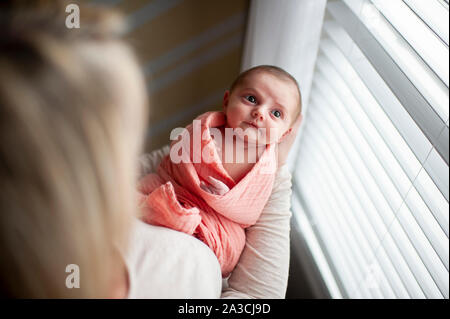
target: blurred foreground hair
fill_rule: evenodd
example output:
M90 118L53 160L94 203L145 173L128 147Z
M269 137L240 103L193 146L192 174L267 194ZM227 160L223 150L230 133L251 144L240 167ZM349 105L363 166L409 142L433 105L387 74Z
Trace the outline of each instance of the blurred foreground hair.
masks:
M4 297L23 298L101 298L110 296L111 284L118 258L117 250L126 247L129 227L134 208L134 181L137 155L141 148L147 105L144 82L133 53L121 39L126 27L117 13L100 8L80 6L81 29L68 29L65 25L67 2L53 1L1 1L0 10L0 295ZM77 264L80 270L80 288L67 289L66 284L66 267L70 264Z

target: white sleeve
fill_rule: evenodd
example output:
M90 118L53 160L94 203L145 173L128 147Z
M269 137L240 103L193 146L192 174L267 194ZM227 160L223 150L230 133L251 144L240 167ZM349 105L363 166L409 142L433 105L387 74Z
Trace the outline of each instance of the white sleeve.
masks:
M139 158L139 177L142 177L150 173L152 173L156 172L156 170L163 157L170 153L170 147L169 145L165 145L165 146L159 149L153 151L149 153L141 155Z
M259 298L264 299L285 298L289 268L290 246L290 216L291 177L286 164L278 170L271 196L256 224L248 228L246 232L246 244L238 264L228 279L228 287L223 287L221 298Z
M128 271L128 279L129 285L128 298L133 299L192 299L200 299L219 298L222 286L222 280L219 262L211 249L193 236L167 228L146 224L138 220L134 220L128 247L124 255Z

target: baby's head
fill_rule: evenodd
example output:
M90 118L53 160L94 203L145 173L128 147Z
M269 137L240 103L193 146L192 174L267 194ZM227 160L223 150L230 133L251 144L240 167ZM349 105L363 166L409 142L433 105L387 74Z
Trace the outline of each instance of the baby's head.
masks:
M223 107L227 120L227 126L234 129L239 128L245 131L245 135L249 142L261 141L261 129L265 129L268 137L265 144L280 142L282 139L290 130L295 121L301 113L301 95L297 81L287 72L279 67L267 65L260 65L252 68L240 74L235 80L228 91L224 92Z

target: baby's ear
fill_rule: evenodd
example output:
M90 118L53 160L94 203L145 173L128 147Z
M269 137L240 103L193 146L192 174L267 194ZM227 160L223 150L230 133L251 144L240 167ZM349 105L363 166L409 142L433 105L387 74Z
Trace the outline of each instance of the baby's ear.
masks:
M229 90L226 90L224 94L222 108L223 106L223 111L226 111L227 107L228 107L230 92Z

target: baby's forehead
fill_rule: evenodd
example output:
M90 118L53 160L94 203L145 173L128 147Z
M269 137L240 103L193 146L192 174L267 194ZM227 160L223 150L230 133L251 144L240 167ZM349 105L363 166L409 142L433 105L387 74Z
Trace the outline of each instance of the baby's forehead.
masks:
M285 76L272 73L273 72L262 70L258 70L246 75L239 84L238 87L242 89L250 89L270 91L283 90L290 90L295 94L291 95L283 95L283 98L291 98L297 100L299 99L297 92L298 91L295 83L289 78Z
M257 70L245 75L240 82L240 87L251 87L256 85L260 85L269 82L271 83L275 82L282 88L292 88L296 89L296 84L292 80L285 76L280 74L276 74L272 72L265 70Z

